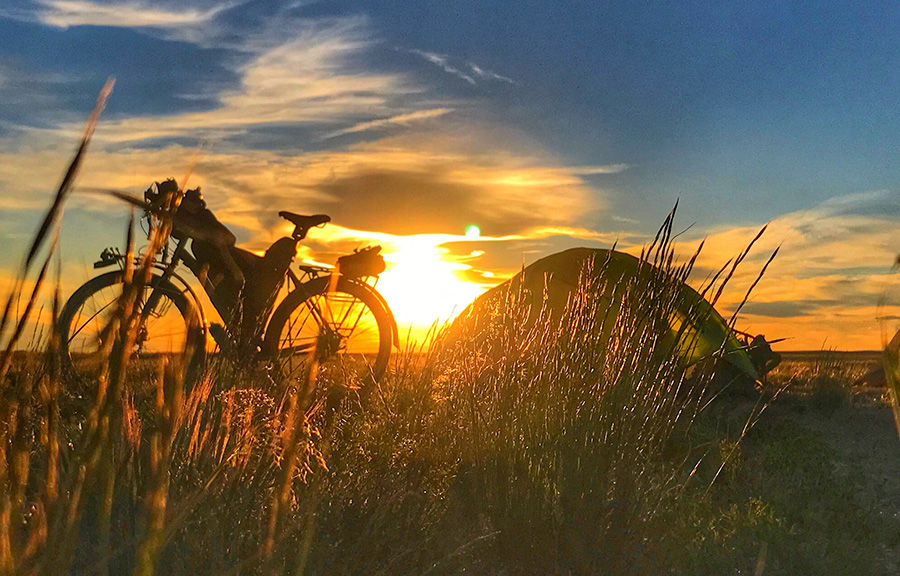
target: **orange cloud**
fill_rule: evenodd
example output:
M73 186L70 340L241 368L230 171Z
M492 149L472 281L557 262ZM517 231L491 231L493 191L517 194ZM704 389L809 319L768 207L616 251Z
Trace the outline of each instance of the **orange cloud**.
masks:
M781 345L782 349L818 349L826 345L846 349L879 349L882 345L882 330L895 331L900 324L880 318L900 315L900 277L892 272L891 265L899 249L896 232L900 223L895 211L879 208L883 203L897 200L887 191L842 196L811 209L787 214L772 221L746 261L739 269L723 297L721 308L733 309L740 301L771 253L780 246L778 255L751 296L738 324L774 338L785 337L792 339ZM699 269L714 270L736 254L756 235L758 227L744 227L713 230L707 237L703 255L698 261ZM696 242L683 246L689 250Z

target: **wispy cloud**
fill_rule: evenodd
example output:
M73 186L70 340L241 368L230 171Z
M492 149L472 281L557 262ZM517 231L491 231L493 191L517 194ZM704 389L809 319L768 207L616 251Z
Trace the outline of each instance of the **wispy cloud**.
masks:
M144 3L126 1L107 3L100 3L83 0L38 0L39 9L36 15L38 21L46 25L63 28L75 26L106 26L130 28L150 27L155 28L182 28L202 25L210 21L219 13L232 6L227 3L205 10L191 9L164 9Z
M476 76L488 80L493 80L513 84L516 82L510 78L488 70L485 70L473 63L469 63L468 66Z
M510 78L485 69L471 62L466 62L459 64L455 64L450 56L417 49L413 49L408 52L413 54L435 65L445 72L461 79L472 85L477 85L479 80L486 81L497 81L511 84L515 84L514 80Z
M228 39L228 47L235 55L225 63L240 79L238 84L209 83L208 94L199 83L184 99L214 103L212 109L124 117L106 122L97 137L98 143L121 145L134 142L185 138L220 141L245 137L249 132L266 127L303 126L306 138L325 140L339 136L405 126L446 115L456 107L451 100L424 96L430 89L402 72L381 72L364 67L365 54L377 41L365 16L307 18L283 11L248 30L237 29L225 19L215 19L217 14L235 5L175 7L121 0L105 3L83 0L39 0L32 17L42 24L59 27L90 25L139 28L167 39L183 39L205 46L219 46ZM461 72L469 81L495 79L491 73L475 65L471 76ZM57 125L62 134L79 130L78 122ZM436 62L445 62L448 69L460 71L437 55L416 51L422 57L434 57Z
M476 82L474 78L461 70L451 65L447 56L421 50L413 49L410 52L434 64L447 73L455 76L475 86Z
M365 18L356 17L315 20L297 20L291 28L291 35L273 45L272 34L258 35L245 39L241 47L253 55L237 69L242 78L238 87L213 96L219 101L219 106L208 111L125 118L105 125L101 136L112 143L187 136L201 138L226 131L236 133L256 126L306 123L314 125L369 119L373 116L392 117L401 114L414 114L400 100L422 91L402 74L360 70L353 64L372 43Z
M358 123L348 128L332 132L323 136L323 139L328 139L343 135L367 131L386 127L399 125L404 126L417 121L440 117L453 111L453 108L436 108L438 109L424 110L404 114L396 115L391 117Z
M55 106L59 98L59 93L65 90L68 85L77 84L81 79L77 74L65 75L61 73L44 71L26 67L21 64L10 62L0 62L0 100L5 108L0 114L10 119L19 119L35 108Z
M592 166L573 167L568 169L570 173L581 176L587 176L607 174L615 174L620 173L628 169L628 165L624 163L615 164Z

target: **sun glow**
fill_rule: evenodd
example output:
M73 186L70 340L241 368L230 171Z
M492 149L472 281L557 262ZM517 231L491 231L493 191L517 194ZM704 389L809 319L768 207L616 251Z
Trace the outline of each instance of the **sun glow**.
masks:
M462 272L471 269L471 265L450 259L448 250L437 245L427 237L413 236L397 240L394 251L384 254L388 267L379 280L377 287L387 300L399 325L414 333L421 333L436 322L440 323L451 319L490 286L470 282L461 277Z
M463 235L436 234L401 236L352 230L332 225L318 233L326 245L346 245L351 241L358 247L380 243L387 268L379 277L376 288L384 296L394 315L402 335L421 341L432 326L452 319L482 293L502 280L487 272L474 269L479 258L485 254L483 250L461 250L459 254L454 254L444 245L474 240L469 234ZM467 277L482 278L484 282L472 282ZM478 241L490 240L479 235Z

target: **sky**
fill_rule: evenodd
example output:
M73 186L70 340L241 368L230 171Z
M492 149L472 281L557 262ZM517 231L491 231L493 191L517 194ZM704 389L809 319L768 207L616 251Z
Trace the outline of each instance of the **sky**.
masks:
M781 349L877 349L900 325L900 279L891 266L900 250L900 41L894 31L900 8L895 2L786 1L782 2L541 2L257 1L5 0L0 7L0 232L6 249L0 257L0 275L11 278L73 152L104 79L115 75L116 82L62 224L63 289L70 291L94 273L91 264L104 247L123 245L128 207L95 191L113 189L136 193L169 176L201 186L211 210L234 230L242 247L260 251L291 229L276 212L329 213L335 223L312 233L300 257L332 264L339 254L375 242L383 244L388 267L379 284L401 323L426 325L460 311L473 297L541 257L578 245L640 252L677 201L680 252L686 259L703 239L696 284L739 253L764 225L769 227L738 271L721 305L726 314L739 302L776 246L781 249L738 319L738 328L784 340Z

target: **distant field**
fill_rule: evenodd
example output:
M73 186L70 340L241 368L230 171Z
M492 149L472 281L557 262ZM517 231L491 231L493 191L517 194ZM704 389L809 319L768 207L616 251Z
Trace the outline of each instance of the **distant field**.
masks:
M883 355L882 351L856 351L848 352L816 350L812 351L792 351L780 352L783 361L767 376L768 382L777 385L789 385L788 391L807 393L826 385L846 392L868 390L878 393L884 387L882 367Z
M859 351L837 351L807 350L802 350L798 351L779 351L784 361L799 362L812 362L828 360L835 361L866 362L881 362L883 352L879 350Z

